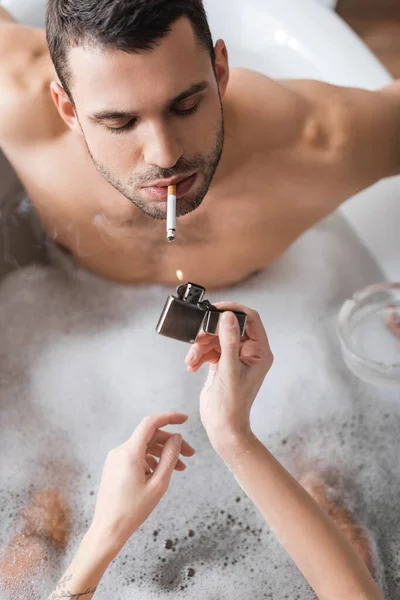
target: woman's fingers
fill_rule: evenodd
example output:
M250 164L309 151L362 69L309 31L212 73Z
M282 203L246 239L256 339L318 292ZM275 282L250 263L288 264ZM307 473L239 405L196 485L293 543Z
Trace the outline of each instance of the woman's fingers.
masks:
M183 470L181 466L177 466L178 457L180 453L182 439L180 435L176 434L168 439L166 443L163 446L161 457L157 468L150 479L149 483L150 489L153 488L155 493L163 495L168 487L174 470Z
M169 412L156 415L145 417L137 427L129 440L125 443L127 448L132 451L139 452L143 457L146 453L147 446L152 439L157 430L168 425L182 424L187 421L189 415L175 412Z
M148 453L154 457L161 458L161 457L163 450L164 445L155 443L154 444L150 444L148 447ZM175 470L182 471L186 469L186 465L179 458L176 464L175 469Z
M220 349L216 349L210 351L203 354L197 362L190 364L188 364L187 369L191 372L196 372L200 369L203 364L208 363L214 364L218 362L220 358L221 354Z
M202 346L207 344L212 343L216 336L205 332L204 330L200 330L196 338L195 343Z
M198 362L205 353L220 347L219 339L218 336L210 336L211 338L207 343L201 344L195 343L190 349L184 362L188 365L192 365Z
M260 316L257 311L243 305L231 302L220 302L215 304L216 307L223 310L241 311L247 313L246 330L246 335L241 345L241 358L248 364L259 362L266 363L272 362L272 355L267 335Z
M150 454L146 456L146 458L149 468L154 472L158 465L158 461Z
M233 302L219 302L214 305L221 310L238 311L246 313L247 317L246 324L246 333L250 339L260 339L266 336L265 330L258 312L246 306Z
M168 431L158 430L153 437L153 440L149 443L155 442L159 444L163 444L174 434ZM193 456L195 452L194 448L189 445L185 440L182 440L181 453L184 456L188 457Z

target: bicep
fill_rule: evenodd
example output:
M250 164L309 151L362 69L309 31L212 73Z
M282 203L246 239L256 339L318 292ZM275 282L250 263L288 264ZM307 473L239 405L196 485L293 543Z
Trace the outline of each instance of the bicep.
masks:
M399 167L400 145L400 102L383 91L374 92L360 89L339 87L319 82L298 82L299 91L307 97L310 109L305 123L301 151L307 159L308 166L314 169L316 181L320 180L322 187L334 189L332 196L333 204L337 198L337 204L379 180L394 174Z

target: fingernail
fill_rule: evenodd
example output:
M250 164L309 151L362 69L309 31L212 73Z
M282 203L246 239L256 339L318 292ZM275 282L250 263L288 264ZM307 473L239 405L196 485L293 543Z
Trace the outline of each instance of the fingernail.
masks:
M223 326L228 328L235 327L237 323L237 321L236 317L233 312L228 311L222 313L222 322Z

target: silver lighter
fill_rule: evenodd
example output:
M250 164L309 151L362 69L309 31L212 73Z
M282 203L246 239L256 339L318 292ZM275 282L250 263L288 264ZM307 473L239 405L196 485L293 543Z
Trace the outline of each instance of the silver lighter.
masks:
M194 343L198 334L202 330L211 335L217 335L219 317L223 310L219 310L204 298L205 288L199 285L190 282L180 285L177 289L177 297L170 295L168 297L156 328L156 332L161 335L185 342ZM239 323L241 336L244 336L247 318L246 313L239 311L233 311L237 318Z

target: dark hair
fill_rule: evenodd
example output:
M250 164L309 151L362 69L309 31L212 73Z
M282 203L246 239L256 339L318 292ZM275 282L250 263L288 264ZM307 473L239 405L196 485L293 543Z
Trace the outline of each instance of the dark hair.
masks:
M209 50L213 64L215 59L213 42L202 0L48 0L46 16L46 34L51 57L60 80L66 92L71 96L68 86L71 80L71 74L68 67L67 55L69 48L87 43L96 44L105 47L130 52L153 49L169 32L173 23L181 17L188 18L200 43Z

